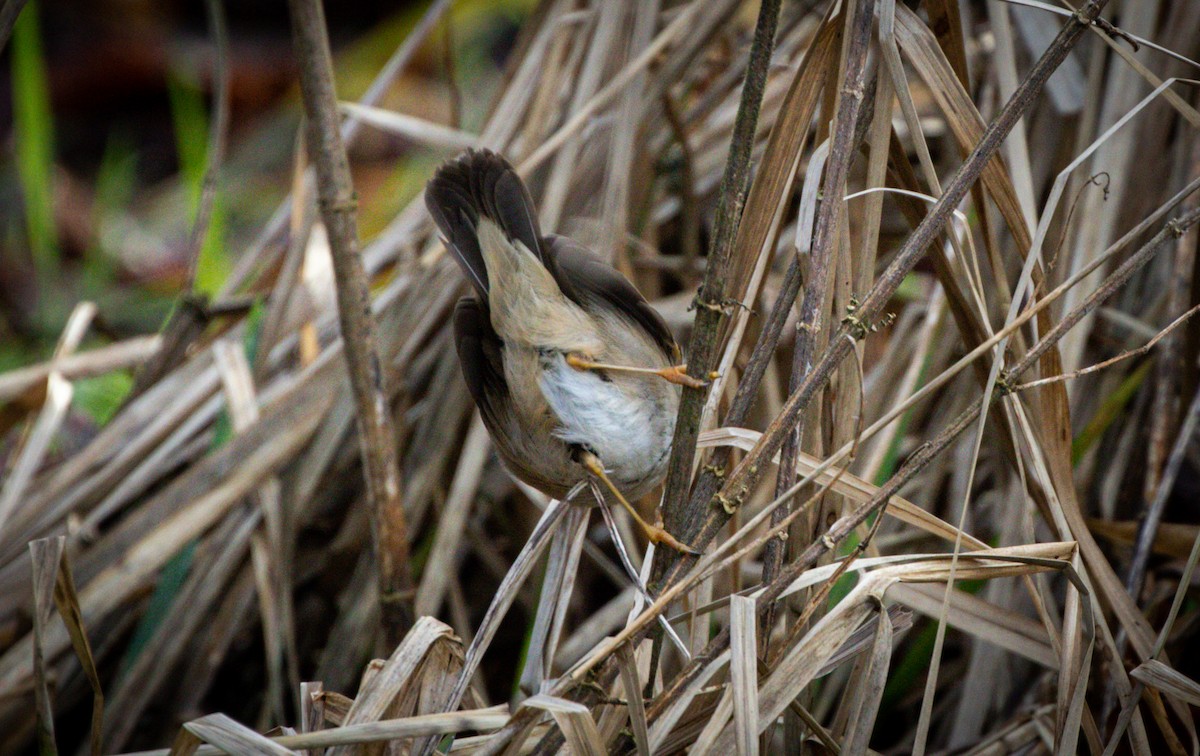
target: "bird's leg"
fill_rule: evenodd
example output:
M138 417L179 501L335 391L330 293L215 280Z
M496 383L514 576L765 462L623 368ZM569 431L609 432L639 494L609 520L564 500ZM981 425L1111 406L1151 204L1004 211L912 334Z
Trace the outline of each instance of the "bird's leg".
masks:
M624 496L607 475L599 458L589 451L582 450L577 459L585 469L603 483L612 493L618 501L630 514L636 522L642 529L650 541L664 544L678 551L698 556L699 552L684 544L659 525L653 525L645 521L633 506Z
M567 364L579 370L600 370L626 372L656 375L672 383L683 386L700 389L707 386L708 382L691 376L686 373L686 364L675 365L659 369L615 365L596 362L576 353L567 353L566 358Z

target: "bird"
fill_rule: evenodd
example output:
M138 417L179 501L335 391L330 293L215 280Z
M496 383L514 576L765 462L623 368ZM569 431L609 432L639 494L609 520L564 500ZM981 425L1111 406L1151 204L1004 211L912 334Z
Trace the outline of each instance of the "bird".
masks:
M696 553L658 524L648 523L629 502L653 491L664 480L683 385L701 389L707 382L688 375L679 347L663 319L625 276L578 242L564 236L541 233L535 207L527 187L508 161L488 149L472 149L438 168L425 187L425 204L447 247L474 291L458 301L453 314L453 334L465 382L501 459L516 478L555 499L587 503L585 490L599 500L605 488L633 517L649 540L685 552Z

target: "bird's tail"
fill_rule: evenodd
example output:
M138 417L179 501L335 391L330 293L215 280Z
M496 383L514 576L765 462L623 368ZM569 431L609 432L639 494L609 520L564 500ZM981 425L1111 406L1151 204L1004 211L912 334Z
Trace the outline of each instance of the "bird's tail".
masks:
M541 259L541 235L535 210L529 192L511 165L502 157L488 150L470 150L440 167L428 183L425 192L426 205L452 253L481 297L486 301L488 292L488 277L478 238L478 226L481 219L488 219L497 225L511 241L518 241Z

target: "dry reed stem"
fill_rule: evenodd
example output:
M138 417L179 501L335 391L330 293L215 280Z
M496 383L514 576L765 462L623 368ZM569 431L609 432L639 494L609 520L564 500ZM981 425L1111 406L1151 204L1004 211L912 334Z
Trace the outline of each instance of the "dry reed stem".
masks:
M322 216L329 234L337 289L338 313L348 371L356 400L357 418L377 562L381 616L387 642L395 644L413 622L413 592L407 534L394 427L383 383L383 375L378 353L368 285L358 246L355 197L344 147L333 82L332 62L322 7L314 0L290 0L293 37L301 67L301 87L307 120L308 146L318 175L317 190Z

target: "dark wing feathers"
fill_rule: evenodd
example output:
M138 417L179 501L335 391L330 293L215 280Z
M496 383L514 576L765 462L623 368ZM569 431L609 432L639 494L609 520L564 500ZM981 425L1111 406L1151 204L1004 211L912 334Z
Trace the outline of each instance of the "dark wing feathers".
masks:
M680 358L674 337L660 315L646 301L632 283L617 270L603 262L586 248L569 238L556 235L548 235L542 239L546 266L566 296L588 310L589 300L607 303L623 316L642 328L653 338L668 360L675 362Z
M510 164L503 158L489 150L468 150L465 154L439 168L426 187L425 200L430 213L446 241L450 250L481 297L486 301L488 288L488 278L477 235L477 227L481 217L490 219L498 225L510 239L518 240L541 259L540 234L535 209L527 188Z
M502 362L503 343L493 329L485 306L472 297L463 297L456 305L453 318L455 343L466 384L475 402L491 427L503 410L502 404L508 401L508 390Z

